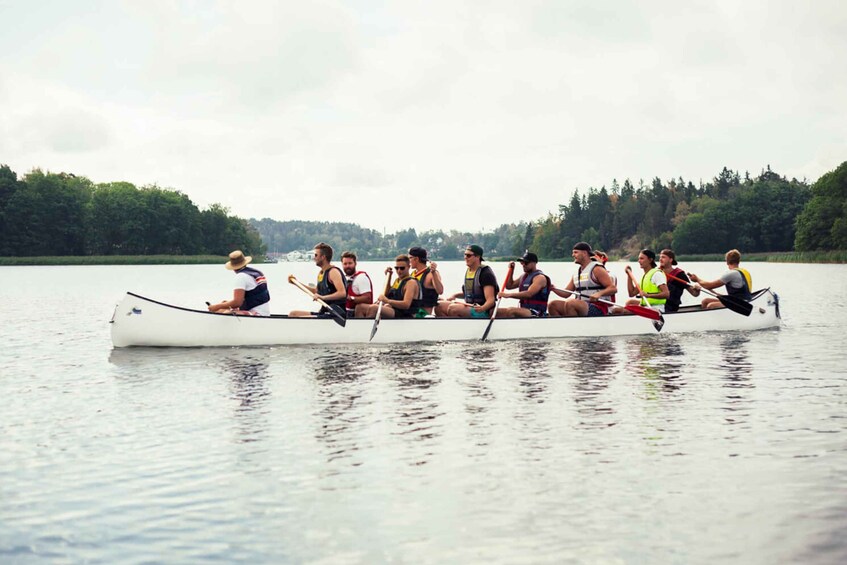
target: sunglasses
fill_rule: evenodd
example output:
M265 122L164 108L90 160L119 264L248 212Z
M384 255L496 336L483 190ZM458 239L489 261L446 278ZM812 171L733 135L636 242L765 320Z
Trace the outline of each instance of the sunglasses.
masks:
M395 270L400 271L406 270L409 267L405 266L394 266Z
M466 253L465 252L464 257L468 258L469 257L473 257L476 255L472 253Z

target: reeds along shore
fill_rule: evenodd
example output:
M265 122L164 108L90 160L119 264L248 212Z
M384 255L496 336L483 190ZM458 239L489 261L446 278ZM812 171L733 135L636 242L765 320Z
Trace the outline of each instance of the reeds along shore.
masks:
M28 257L0 257L0 266L45 266L68 265L141 265L164 264L221 264L227 262L227 257L210 255L115 255L113 256L50 256ZM745 262L808 263L847 263L847 250L828 251L752 253L743 254L741 259ZM724 262L724 254L704 254L702 255L678 255L679 262ZM572 260L568 257L554 260L542 259L542 262L568 262ZM514 257L495 257L490 260L496 262L514 260ZM612 257L612 261L628 260L626 258Z
M80 265L142 265L165 264L224 264L228 258L224 256L203 255L102 255L100 256L51 256L29 257L0 257L0 266L37 266Z

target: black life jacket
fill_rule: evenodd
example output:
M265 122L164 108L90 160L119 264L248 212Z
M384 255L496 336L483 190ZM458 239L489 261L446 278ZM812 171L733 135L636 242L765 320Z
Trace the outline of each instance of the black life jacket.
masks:
M252 309L259 305L269 302L270 298L268 288L264 274L258 270L250 267L244 267L235 273L245 273L252 277L257 286L254 289L245 291L245 296L242 304L239 309L247 311Z
M536 276L543 276L546 280L546 284L544 288L536 294L528 298L520 299L519 304L521 308L526 308L537 312L541 314L546 313L547 309L550 290L550 278L540 270L536 270L528 274L524 274L520 282L519 290L523 292L528 290L532 284L532 282Z

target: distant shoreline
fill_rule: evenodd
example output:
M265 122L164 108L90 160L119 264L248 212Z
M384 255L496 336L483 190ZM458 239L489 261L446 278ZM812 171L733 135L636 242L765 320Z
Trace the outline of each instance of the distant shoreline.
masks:
M121 265L207 264L221 264L227 261L226 256L200 255L193 256L185 255L117 255L115 256L50 256L28 257L0 257L0 266ZM847 250L837 250L835 251L751 253L742 253L742 262L809 263L819 263L842 264L847 263ZM723 262L724 254L703 254L701 255L679 255L677 259L681 262ZM508 257L493 257L486 260L492 262L507 262L517 258ZM549 262L571 262L569 256L558 259L542 259L540 263ZM393 257L366 259L370 261L392 261ZM611 261L621 261L621 258L611 257ZM447 260L433 257L434 261L445 261Z

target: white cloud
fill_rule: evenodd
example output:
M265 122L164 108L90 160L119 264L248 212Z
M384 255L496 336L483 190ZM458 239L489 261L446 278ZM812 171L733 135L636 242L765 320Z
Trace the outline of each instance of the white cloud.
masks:
M178 188L202 206L218 201L242 216L352 221L373 228L492 228L501 222L537 219L567 200L574 188L608 185L613 178L711 178L724 166L757 172L766 165L783 174L814 179L847 159L845 148L847 81L839 60L847 45L847 16L839 3L709 2L666 3L472 2L253 2L245 3L161 1L87 4L84 11L72 5L8 2L0 6L5 20L18 23L0 38L0 159L22 174L33 167L74 172L101 182L120 180Z

